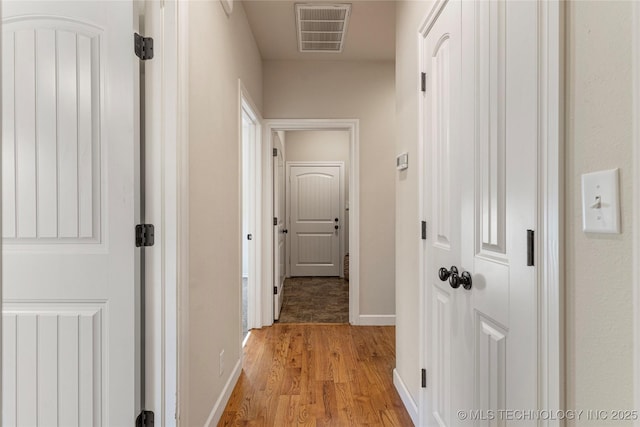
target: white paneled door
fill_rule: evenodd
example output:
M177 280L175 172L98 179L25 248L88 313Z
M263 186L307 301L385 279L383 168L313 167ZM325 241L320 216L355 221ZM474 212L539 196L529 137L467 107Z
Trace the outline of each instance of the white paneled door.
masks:
M289 194L290 266L290 276L340 276L340 237L342 218L341 214L343 194L343 165L338 164L316 165L288 164Z
M424 27L423 69L426 74L426 89L423 100L424 122L424 213L429 225L428 237L424 244L426 263L424 273L430 324L427 331L428 405L429 411L425 425L455 426L460 425L508 425L504 410L536 409L538 381L536 269L527 265L527 232L536 226L537 86L537 3L532 1L512 2L501 0L480 2L444 1L434 6L440 9ZM536 420L526 418L513 421L515 425L537 425Z
M273 230L274 236L274 285L275 289L274 298L274 319L278 320L282 306L284 281L286 276L285 259L286 235L289 231L286 229L285 212L285 167L282 149L278 148L274 153L273 164L274 202L273 200L274 212L274 226ZM276 132L273 137L279 142L279 137Z
M136 337L136 275L139 271L134 238L137 192L136 98L137 60L133 52L134 7L131 1L93 1L69 2L2 1L2 141L3 285L4 289L2 359L2 426L132 426L135 421L137 400Z

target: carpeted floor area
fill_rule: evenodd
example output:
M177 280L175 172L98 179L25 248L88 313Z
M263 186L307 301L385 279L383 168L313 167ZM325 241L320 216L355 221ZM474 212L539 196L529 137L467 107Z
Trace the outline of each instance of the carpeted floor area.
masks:
M336 277L299 277L285 279L283 305L278 323L349 323L349 281Z

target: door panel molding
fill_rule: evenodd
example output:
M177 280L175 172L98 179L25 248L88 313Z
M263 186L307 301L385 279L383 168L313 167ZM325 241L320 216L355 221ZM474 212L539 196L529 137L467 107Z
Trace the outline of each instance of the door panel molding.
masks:
M60 419L60 423L73 424L80 413L82 425L101 425L102 412L107 394L107 376L106 365L101 362L101 353L107 335L106 324L101 320L109 313L106 301L43 301L39 302L33 301L13 301L5 303L2 315L6 334L3 338L3 345L9 348L15 348L15 352L7 352L5 371L13 374L5 378L4 389L5 402L4 423L14 426L18 418L28 425L37 419L42 420ZM35 408L24 404L35 397L36 401ZM64 390L57 399L51 399L59 390Z
M84 251L87 243L100 245L106 204L100 195L106 183L101 171L106 169L106 153L101 146L102 133L101 126L106 117L103 99L105 51L103 47L104 31L88 23L66 17L33 16L28 15L8 19L3 24L3 48L6 54L3 66L3 85L9 88L3 98L3 110L7 115L3 132L3 191L5 195L3 207L3 243L8 250L30 251L40 249L48 251L66 248L75 243L73 250Z
M273 142L273 132L282 131L307 130L345 130L350 133L349 186L349 251L350 255L349 302L349 322L355 326L361 323L359 304L359 235L360 231L359 218L359 119L272 119L263 121L262 178L263 212L273 213L273 172L272 151L274 147ZM263 261L261 273L262 281L261 287L263 295L269 295L273 285L273 256L272 215L263 215L263 230L271 230L266 234L261 236ZM273 303L271 298L263 297L261 307L262 326L267 326L273 324Z
M476 31L479 51L476 55L476 74L478 93L475 107L478 118L475 129L477 146L476 151L481 154L476 158L476 210L478 214L476 232L476 253L499 257L506 253L506 140L506 6L504 1L476 2ZM498 90L487 90L494 87Z

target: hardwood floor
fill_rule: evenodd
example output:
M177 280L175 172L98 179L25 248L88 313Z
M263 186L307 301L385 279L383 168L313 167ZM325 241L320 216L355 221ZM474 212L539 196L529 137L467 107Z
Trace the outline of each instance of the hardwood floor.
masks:
M392 370L395 364L395 327L368 327L344 325L292 324L275 324L274 326L252 331L244 350L244 362L243 371L218 426L400 426L414 426L392 383Z

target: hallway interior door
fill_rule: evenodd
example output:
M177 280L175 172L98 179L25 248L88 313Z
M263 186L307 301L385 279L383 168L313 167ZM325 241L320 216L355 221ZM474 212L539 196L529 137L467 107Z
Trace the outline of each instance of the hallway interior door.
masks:
M140 254L135 244L134 231L139 219L138 60L133 51L133 34L139 24L132 1L96 2L6 1L2 3L2 75L3 293L2 380L3 400L2 425L132 425L141 406L139 297Z
M340 237L343 206L343 164L317 164L287 163L287 172L289 187L288 212L290 235L290 276L340 276L341 257L340 250Z
M274 143L279 148L274 148L273 169L273 191L274 223L273 231L274 235L274 297L274 321L279 319L283 301L284 291L284 283L286 275L286 267L285 263L286 235L289 231L286 229L285 194L285 165L282 147L282 143L278 134L274 132Z
M425 159L424 213L432 229L425 244L427 262L425 273L431 322L428 371L432 373L429 422L434 419L443 426L468 425L469 421L459 411L481 410L483 414L493 413L500 417L500 409L537 408L538 379L536 271L527 255L528 237L537 224L536 163L531 161L537 157L537 37L537 2L469 2L451 0L440 4L441 10L426 28L423 49L424 66L427 76L427 93L424 98ZM535 420L522 419L517 425L535 425Z

